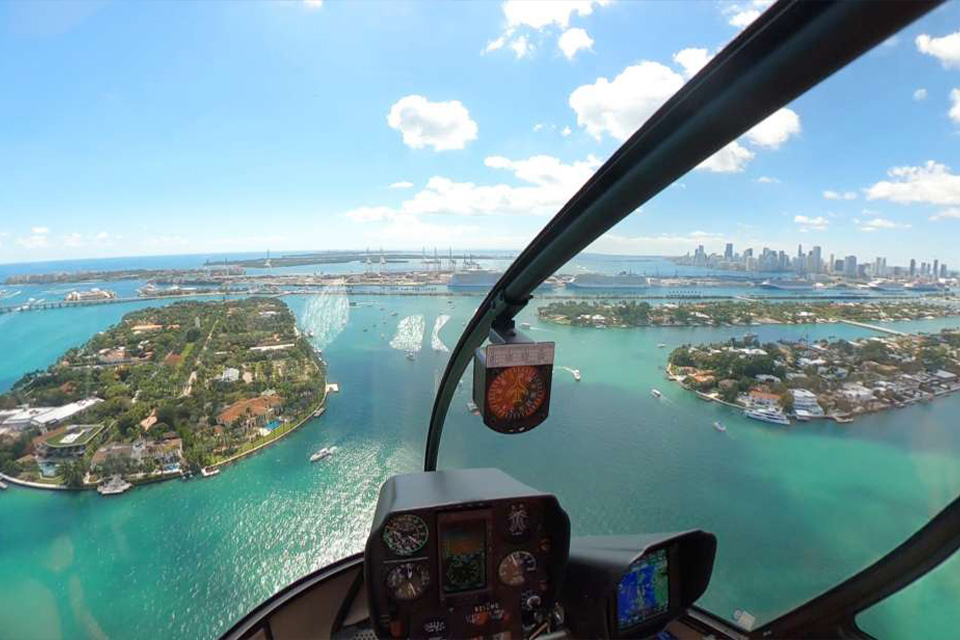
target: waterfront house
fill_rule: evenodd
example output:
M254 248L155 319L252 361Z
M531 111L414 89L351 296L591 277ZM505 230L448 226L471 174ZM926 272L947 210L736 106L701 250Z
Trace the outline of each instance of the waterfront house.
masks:
M822 417L825 412L818 402L817 395L806 389L799 388L791 390L794 403L794 411L797 416L801 418Z
M772 408L779 408L780 402L780 397L776 394L754 389L747 394L747 401L753 406Z
M41 442L37 449L38 456L53 461L63 460L82 457L96 440L105 427L101 424L94 425L75 425L53 433Z
M262 426L274 415L280 412L281 399L278 395L272 394L238 401L221 411L217 418L219 424L229 426L239 422L246 428L254 428Z

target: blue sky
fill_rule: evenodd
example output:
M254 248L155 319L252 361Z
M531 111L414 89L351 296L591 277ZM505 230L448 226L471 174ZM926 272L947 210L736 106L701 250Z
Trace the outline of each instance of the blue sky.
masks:
M438 247L520 249L605 158L701 65L765 8L767 2L582 2L565 3L243 2L152 3L0 2L0 173L0 263L71 258L235 251ZM629 217L591 248L599 252L644 254L681 254L701 243L718 252L725 243L796 251L797 242L839 255L886 256L891 263L937 259L960 267L960 5L953 3L940 8L772 117Z

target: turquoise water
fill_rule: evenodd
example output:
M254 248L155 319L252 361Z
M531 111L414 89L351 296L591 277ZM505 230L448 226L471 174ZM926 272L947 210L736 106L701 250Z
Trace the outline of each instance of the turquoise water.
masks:
M580 383L558 368L550 420L536 431L522 436L501 436L486 430L465 408L467 382L454 401L441 448L440 466L499 466L531 485L557 493L578 534L676 530L699 527L715 532L720 541L715 578L701 604L725 617L741 607L765 621L813 596L873 560L904 539L960 492L960 432L955 428L960 396L862 419L850 425L810 424L788 430L750 421L722 406L704 403L663 379L662 366L674 345L727 338L743 329L694 329L596 330L538 325L532 308L525 316L536 339L557 341L557 364L582 370ZM362 548L380 484L391 474L419 469L433 395L448 354L430 349L430 334L437 315L452 316L439 335L451 347L480 297L354 297L366 306L350 307L344 294L286 299L330 363L329 378L342 386L324 414L285 439L213 478L155 484L109 500L92 493L64 494L11 488L0 497L0 639L214 637L257 603L297 577ZM0 388L6 388L26 371L47 366L63 349L80 343L144 303L0 315ZM925 613L948 611L960 595L955 562L930 575L920 586ZM918 599L906 594L866 617L874 634L903 638ZM832 326L759 327L760 339L866 335L860 328ZM400 319L424 316L423 348L414 362L390 345ZM309 453L335 444L340 450L322 466L308 463ZM889 326L929 330L957 324L953 319ZM719 418L729 429L724 436L710 426ZM648 394L654 386L664 393L659 402Z

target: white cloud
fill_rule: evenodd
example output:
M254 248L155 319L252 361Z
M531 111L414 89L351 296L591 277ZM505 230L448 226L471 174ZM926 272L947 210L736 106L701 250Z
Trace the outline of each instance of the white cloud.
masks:
M572 132L569 126L565 126L561 132L561 136L566 137L568 137Z
M26 249L35 249L46 248L48 245L48 237L46 234L46 230L42 233L35 233L31 235L23 237L18 237L16 240L16 244Z
M411 188L415 185L408 181L399 181L393 183L389 185L389 188L394 189L406 189Z
M437 151L457 149L463 149L467 143L477 138L478 125L471 119L468 111L460 101L432 102L420 95L410 95L401 99L391 107L387 120L390 127L401 132L405 144L416 150L430 145Z
M897 223L888 219L877 217L863 223L859 230L869 232L879 230L902 229L910 228L911 224L905 224Z
M921 166L907 166L891 168L887 173L891 180L880 181L865 190L867 199L872 200L883 199L903 204L918 203L951 206L960 205L960 175L952 174L947 166L930 160Z
M915 40L915 44L920 52L937 58L945 68L956 67L960 67L960 30L949 35L937 38L926 34L918 35Z
M918 88L920 89L915 90L913 94L913 99L916 101L922 101L926 99L928 94L927 90L923 88Z
M482 53L487 53L499 50L505 45L510 35L505 33L500 36L496 39L489 42L483 50Z
M82 235L78 233L72 233L67 236L64 240L64 245L71 248L75 248L85 246L86 244Z
M932 221L937 221L951 219L960 219L960 208L956 207L952 207L944 210L928 218Z
M502 9L507 21L507 29L524 26L539 30L549 26L556 26L564 29L568 27L572 14L576 13L580 16L586 16L592 13L594 5L604 6L608 2L599 2L592 0L544 0L540 1L518 0L507 0L502 5Z
M546 127L546 123L535 123L533 127L533 132L538 133L536 132L541 132Z
M627 254L674 254L678 255L688 252L692 246L709 242L720 243L727 239L723 235L699 230L686 234L665 234L646 236L628 236L612 233L606 233L596 240L587 250L600 253Z
M951 107L948 113L949 117L956 123L960 124L960 89L954 88L950 93Z
M780 183L780 180L776 178L767 176L762 176L757 178L757 182L761 183L772 184L776 184Z
M811 230L816 231L821 231L826 230L829 224L829 220L822 216L811 217L802 215L796 215L793 220L801 227L801 231L807 231Z
M683 68L684 75L688 78L692 77L704 67L713 57L706 48L687 48L678 52L673 55L673 60Z
M724 3L722 11L727 18L730 25L741 29L747 26L759 17L764 10L773 3L773 0L752 0L748 2Z
M750 161L755 157L755 153L745 148L736 141L733 141L705 160L695 168L698 170L707 171L717 173L735 173L742 172Z
M583 28L572 28L565 31L560 37L558 41L558 45L566 58L572 61L578 52L582 50L592 51L594 41Z
M316 9L320 8L323 4L323 0L303 0L303 4L309 8Z
M857 193L853 191L840 192L832 190L825 190L821 193L825 199L832 200L853 200L857 198Z
M31 229L31 233L37 235L43 235L49 233L49 228L43 227L38 226Z
M636 65L629 66L611 81L604 77L598 78L595 83L580 86L570 94L569 104L577 115L577 123L599 141L605 133L618 140L625 140L638 128L671 96L683 85L683 78L676 72L657 62L643 61Z
M781 108L750 129L745 135L748 141L757 146L772 149L777 149L792 136L797 135L801 132L801 123L799 115L789 108Z
M521 160L514 160L501 156L486 157L485 165L490 168L508 171L523 185L515 186L505 184L479 185L468 182L456 182L446 177L436 176L429 180L426 187L403 202L396 208L381 206L362 206L347 212L345 216L356 222L382 222L395 220L401 215L442 215L465 216L506 215L553 215L599 167L601 161L593 155L582 161L566 164L551 156L539 155Z
M509 48L514 51L517 59L524 58L532 52L533 48L526 35L521 35L516 38L509 44Z

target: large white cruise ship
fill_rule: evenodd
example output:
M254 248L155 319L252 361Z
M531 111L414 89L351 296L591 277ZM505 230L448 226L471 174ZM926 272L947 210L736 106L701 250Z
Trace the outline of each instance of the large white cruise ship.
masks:
M803 290L811 290L815 287L813 283L805 280L790 280L770 279L762 282L759 286L763 288L794 291Z
M469 269L464 271L460 271L453 273L448 284L448 288L471 288L490 289L502 276L504 272L482 269Z
M565 284L569 288L594 289L644 289L650 287L650 279L646 276L621 272L620 274L614 275L594 273L578 274Z

